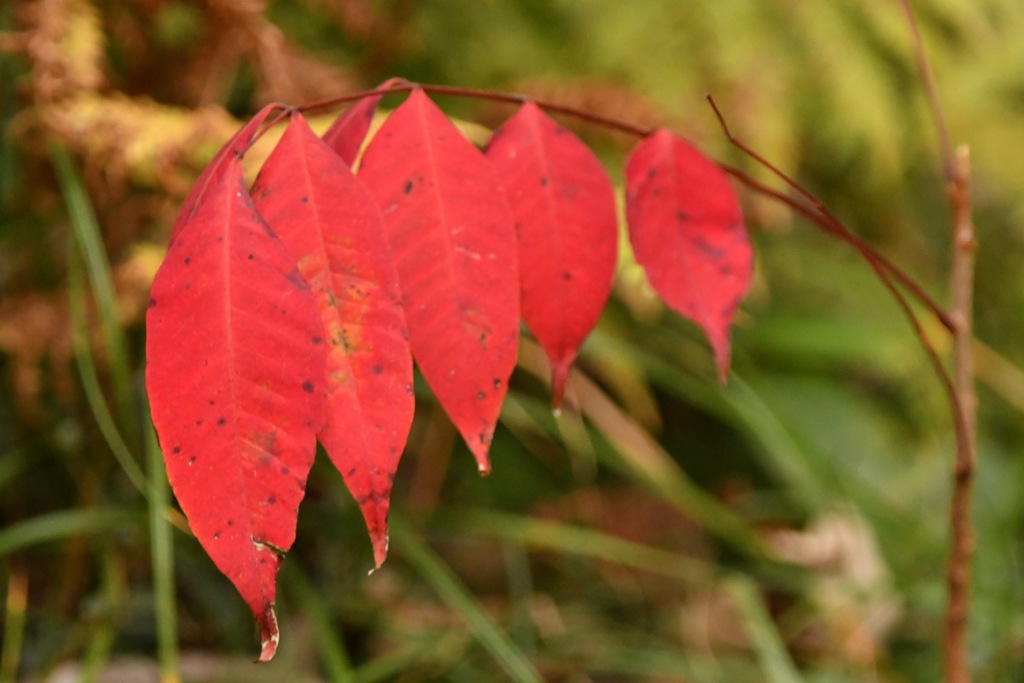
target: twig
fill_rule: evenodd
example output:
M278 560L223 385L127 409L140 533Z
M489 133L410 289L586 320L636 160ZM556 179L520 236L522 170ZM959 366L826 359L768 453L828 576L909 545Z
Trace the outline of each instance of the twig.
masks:
M957 151L948 188L953 211L951 294L951 313L956 324L953 340L953 357L955 388L961 412L962 433L958 434L950 515L951 547L948 568L948 600L945 641L947 680L951 683L967 683L971 680L968 661L967 626L969 611L970 567L974 543L970 518L972 485L976 460L976 400L972 348L972 322L973 288L976 242L972 213L970 164L968 147L962 146Z
M906 298L892 279L896 273L902 283L912 283L911 292L928 305L931 311L951 330L955 328L954 321L913 281L845 227L825 206L804 188L780 169L733 135L712 97L708 94L707 98L730 142L792 188L811 205L813 209L768 188L760 187L760 191L795 208L799 207L800 212L829 233L854 246L874 271L894 298L912 327L954 406L954 420L958 422L961 411L958 404L959 398L954 387L954 382ZM745 181L754 181L740 172Z
M532 102L544 110L563 115L637 137L645 137L655 131L650 129L639 127L617 119L596 114L558 103L535 99L526 95L485 90L454 86L415 83L396 78L399 82L376 89L354 93L302 106L296 109L303 112L332 107L369 96L407 92L418 88L429 93L513 104Z
M931 114L935 123L946 186L952 209L952 250L950 314L953 320L953 365L957 434L953 489L950 506L951 546L947 572L948 598L944 639L944 653L947 683L970 683L967 629L970 606L970 567L973 550L973 531L970 521L971 497L976 458L976 401L972 349L973 284L976 244L971 195L971 173L968 147L962 146L954 154L933 74L915 16L908 0L899 0L911 32L916 61Z
M967 626L970 607L970 565L973 552L973 532L970 522L971 492L976 460L976 401L972 349L973 282L976 242L972 213L970 161L968 147L960 147L954 155L935 81L916 19L908 0L899 0L911 31L915 55L925 93L936 128L945 180L953 215L952 238L951 299L950 313L955 325L953 341L954 389L957 395L958 417L957 444L954 468L954 483L950 507L951 548L948 564L948 598L944 642L947 683L969 683L971 679L967 640Z

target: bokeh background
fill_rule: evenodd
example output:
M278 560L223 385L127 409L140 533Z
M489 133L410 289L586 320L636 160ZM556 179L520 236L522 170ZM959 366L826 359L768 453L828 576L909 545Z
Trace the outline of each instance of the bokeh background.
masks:
M774 203L739 189L757 252L757 274L734 331L734 371L727 386L717 384L709 348L694 326L662 308L624 247L613 299L583 349L567 408L553 416L536 349L526 342L492 451L494 473L484 480L425 386L418 387L417 416L395 486L391 559L370 577L371 551L355 503L323 456L312 471L295 544L279 577L282 647L272 665L251 665L259 645L247 608L189 535L168 496L148 421L143 384L144 306L177 209L196 174L244 119L270 100L301 104L369 88L389 77L525 93L647 126L669 125L715 157L772 180L726 144L703 94L713 93L735 133L815 193L846 225L895 260L941 302L948 299L950 216L934 133L899 3L859 0L211 0L5 0L0 6L0 522L1 682L19 680L192 681L816 681L939 681L952 438L948 402L906 320L867 266L850 250ZM1024 680L1024 452L1024 276L1024 4L1017 0L919 0L914 2L954 142L971 145L979 238L975 345L980 397L980 462L976 488L971 661L978 681ZM478 143L512 111L493 103L437 98ZM572 123L620 183L622 160L635 140ZM948 355L950 338L920 310L934 346Z

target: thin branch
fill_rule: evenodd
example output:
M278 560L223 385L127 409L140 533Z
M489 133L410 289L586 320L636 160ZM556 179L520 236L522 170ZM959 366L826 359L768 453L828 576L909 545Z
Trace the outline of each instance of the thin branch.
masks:
M521 104L531 101L543 110L563 115L636 137L647 137L653 130L636 126L617 119L596 114L558 103L540 100L521 94L492 91L453 86L417 83L402 80L398 83L373 90L359 92L299 107L298 110L304 112L332 107L369 96L408 92L417 88L429 93L512 104Z
M813 210L786 196L755 181L746 174L731 167L719 164L722 168L748 186L793 208L824 230L855 248L879 275L896 298L902 297L888 276L893 276L941 322L949 331L953 331L954 325L947 312L908 275L891 261L847 228L813 195L780 169L733 135L710 93L706 98L713 110L728 140L743 152L784 182L812 206Z
M824 229L857 249L893 296L922 345L949 399L956 442L956 474L951 515L951 525L954 539L949 571L950 603L947 620L947 667L950 683L969 683L965 639L968 608L968 569L971 554L970 501L970 483L974 468L974 392L971 388L971 281L973 273L974 229L971 219L970 188L966 169L950 187L959 191L952 196L957 218L955 244L958 252L963 250L964 256L954 256L953 282L954 302L952 311L947 314L914 284L915 296L931 303L930 307L952 333L956 356L955 377L951 377L938 353L906 299L893 281L898 270L858 238L802 186L730 133L714 99L709 94L708 99L730 142L782 180L813 206L813 210L758 183L758 190L792 207ZM745 182L753 179L740 172L736 177Z
M940 152L942 158L944 175L948 180L953 178L957 173L957 169L945 119L931 65L927 57L919 27L912 9L909 0L898 0L905 15L911 34L915 56L925 94L931 114L935 123Z
M968 147L960 147L954 161L952 182L948 185L953 212L953 259L951 277L951 312L957 324L953 340L953 358L955 386L959 399L962 426L958 438L954 475L954 486L950 508L951 548L948 567L948 601L945 640L947 679L950 683L967 683L971 680L968 660L967 627L969 612L970 566L974 545L970 519L972 484L976 463L976 400L972 348L972 316L973 288L976 242L972 211L970 165Z
M955 325L949 314L910 276L884 255L833 219L821 213L817 207L810 207L758 181L743 171L727 164L718 164L724 171L752 190L786 205L825 232L832 235L856 249L867 262L880 265L930 311L949 332L953 332Z
M911 33L916 61L931 114L935 123L946 186L952 210L951 316L955 324L953 338L953 368L957 415L957 441L950 512L951 547L947 570L948 598L944 639L946 677L947 683L971 683L967 636L967 627L970 608L970 568L974 542L970 518L972 486L976 464L976 400L972 351L973 333L973 282L975 263L976 238L972 214L971 173L968 147L960 147L954 155L934 76L914 13L908 0L899 0Z

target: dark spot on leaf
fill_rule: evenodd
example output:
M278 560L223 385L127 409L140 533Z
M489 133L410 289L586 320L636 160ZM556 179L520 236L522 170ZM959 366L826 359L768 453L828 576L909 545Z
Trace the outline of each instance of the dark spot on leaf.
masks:
M207 402L210 406L214 406L216 404L215 400L211 399Z
M559 125L558 127L557 125L554 131L555 135L559 136L564 134L566 132L565 128Z
M191 467L196 460L196 456L190 456L188 463L189 467L190 465Z
M499 389L502 387L502 383L501 379L497 378L494 378L493 383L493 385L495 389Z
M403 189L403 193L407 195L411 194L414 187L414 184L412 180L407 180L404 185Z
M542 176L540 179L539 183L541 187L545 187L549 185L549 180L547 176Z
M647 178L653 178L657 175L657 171L655 167L648 167L646 174Z
M309 202L309 198L306 196L302 196L300 199L301 203L305 204Z
M184 264L188 266L191 262L191 258L190 257L186 257L184 260Z
M487 440L487 436L485 432L481 432L478 436L480 444L486 444Z
M276 498L272 493L265 501L267 505L273 505L277 503Z
M180 446L176 446L171 450L172 454L179 454L181 450Z
M150 298L148 302L148 308L152 308L156 306L157 302L154 298Z
M697 248L701 253L705 257L712 260L720 260L726 256L725 252L709 242L702 238L697 238L694 243Z
M378 364L379 365L374 365L371 369L374 375L381 375L383 372L383 368L382 366Z
M217 424L218 426L222 426L226 424L226 417L222 417L217 420Z
M234 526L234 524L233 520L230 519L225 523L229 526Z
M675 217L677 221L685 222L691 220L691 216L686 212L682 210L677 210L675 213Z
M254 255L253 253L249 253L247 257L248 260L254 260Z
M213 533L213 539L215 540L219 539L220 535L220 531L217 531Z
M201 419L197 419L194 424L197 426L201 426L203 424L203 420Z
M478 392L477 394L477 398L478 400L482 400L486 398L486 396L485 392Z
M308 286L305 280L299 271L295 267L288 272L286 277L289 282L298 289L306 289ZM286 312L282 308L282 313Z
M307 393L312 393L314 389L314 385L311 381L307 380L302 385L302 389Z
M313 337L311 340L312 344L317 345L319 345L323 343L323 339L321 337L317 336L318 337Z
M280 473L283 475L287 475L290 473L290 469L286 466L282 466L280 469Z
M346 476L351 477L355 475L357 471L355 467L351 468L347 471Z
M572 277L572 273L568 271L564 271L562 275L564 281L571 281L573 276Z

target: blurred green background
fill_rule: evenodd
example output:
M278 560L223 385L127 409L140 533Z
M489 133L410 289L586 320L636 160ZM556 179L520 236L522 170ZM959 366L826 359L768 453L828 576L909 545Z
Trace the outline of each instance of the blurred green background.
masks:
M113 680L276 681L815 681L939 681L952 437L947 401L916 339L889 296L856 255L777 205L739 189L757 252L757 272L734 331L734 372L727 387L718 386L708 346L694 326L663 309L626 253L607 312L584 347L566 411L552 416L535 348L526 342L493 448L494 474L484 480L425 388L396 484L390 560L370 577L371 554L357 507L324 457L313 468L294 546L278 579L282 648L272 665L253 666L258 640L246 607L183 528L167 492L143 392L144 306L178 206L198 172L243 119L268 102L306 103L374 86L388 77L526 93L648 126L669 125L717 158L770 178L727 146L702 96L712 92L737 135L795 176L855 231L899 263L941 301L947 300L950 222L934 135L899 3L870 0L295 0L9 0L0 4L0 540L1 681ZM971 658L977 681L1024 680L1024 584L1022 580L1024 344L1024 6L1020 0L922 0L914 2L954 140L972 148L979 239L976 312L980 415ZM631 139L575 124L618 180ZM449 114L490 128L512 112L496 104L437 98ZM925 315L925 325L943 355L950 339Z

